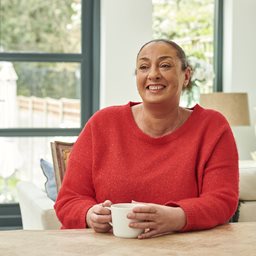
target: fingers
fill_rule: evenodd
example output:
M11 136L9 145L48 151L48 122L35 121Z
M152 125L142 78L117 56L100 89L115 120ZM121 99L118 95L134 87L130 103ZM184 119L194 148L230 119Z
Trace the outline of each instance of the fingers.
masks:
M142 229L146 230L142 234L138 236L139 239L143 239L152 237L158 235L159 235L160 231L156 222L150 222L147 221L143 222L132 222L128 225L132 228Z
M159 233L155 230L150 230L148 231L143 233L138 236L139 239L143 239L150 238L158 234Z
M106 224L96 223L94 223L93 228L95 231L96 232L101 233L105 233L109 231L112 227L108 224L104 223Z
M94 213L98 215L109 215L111 213L109 209L103 206L104 202L103 204L99 204L94 206L93 210L93 214Z
M97 212L93 212L91 215L91 221L94 223L107 223L111 221L111 215L109 214L109 210L108 209L104 209L105 211L107 210L108 212L106 214L102 214L103 211L103 209L99 215Z
M148 204L146 205L142 205L134 207L132 212L128 214L128 218L134 221L129 224L130 227L139 229L143 229L146 231L137 238L142 239L149 238L158 234L159 233L157 220L158 218L158 212L156 207L152 204Z
M113 203L109 200L107 200L103 202L102 205L104 207L110 207L112 204Z
M146 231L137 237L140 239L143 239L152 237L158 235L159 235L166 231L166 221L167 223L170 221L165 219L165 216L168 215L165 211L165 206L161 206L154 204L147 204L143 205L139 205L133 208L133 211L126 216L133 221L129 224L130 227L138 229L143 229Z
M170 207L161 205L151 204L147 204L149 205L135 207L132 213L128 214L128 218L132 220L130 227L134 228L143 229L146 231L137 238L141 239L147 238L151 237L161 235L172 232L181 230L186 223L186 216L183 210L179 207Z
M157 209L152 205L145 205L141 206L138 206L134 207L132 212L127 215L128 218L130 219L134 219L142 221L151 221L156 219L157 217Z
M111 211L107 208L106 207L111 205L112 204L111 201L107 200L100 204L94 205L88 212L87 221L90 225L89 226L95 230L97 232L107 232L112 228L109 222L111 222Z
M157 216L153 213L136 213L132 212L128 214L127 217L128 219L142 221L153 221L157 219Z
M131 222L129 223L129 227L138 229L142 229L147 231L151 230L155 230L158 229L158 226L156 222L151 222L145 221L143 222Z
M140 204L142 205L135 206L133 209L133 212L136 213L156 213L157 211L157 210L155 206L150 204L144 205Z

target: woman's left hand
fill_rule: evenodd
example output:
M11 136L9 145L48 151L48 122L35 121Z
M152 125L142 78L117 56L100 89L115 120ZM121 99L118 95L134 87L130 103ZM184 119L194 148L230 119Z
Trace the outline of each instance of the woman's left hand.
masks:
M155 204L143 203L143 205L139 204L139 205L133 208L133 212L129 213L127 217L135 222L130 222L130 227L134 228L143 229L146 231L140 235L139 234L139 239L149 238L155 236L160 235L174 231L179 231L185 226L186 222L186 217L184 212L182 208L178 207L174 207L166 206Z

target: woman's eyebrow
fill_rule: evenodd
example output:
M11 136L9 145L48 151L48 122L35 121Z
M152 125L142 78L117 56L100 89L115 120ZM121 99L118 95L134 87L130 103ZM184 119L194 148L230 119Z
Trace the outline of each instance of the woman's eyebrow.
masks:
M141 57L137 60L146 61L148 61L150 59L146 57Z
M165 55L167 56L161 56L158 58L159 60L170 59L174 60L175 59L171 56ZM147 57L140 57L139 60L142 61L148 61L151 59Z
M167 56L169 55L165 56L161 56L157 59L161 60L166 59L170 59L174 60L175 59L171 56Z

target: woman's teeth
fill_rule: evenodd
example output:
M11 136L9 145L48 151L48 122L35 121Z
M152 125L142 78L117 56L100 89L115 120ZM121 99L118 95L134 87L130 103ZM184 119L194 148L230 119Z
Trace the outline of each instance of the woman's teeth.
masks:
M149 85L148 88L150 90L160 90L164 88L164 86L162 85Z

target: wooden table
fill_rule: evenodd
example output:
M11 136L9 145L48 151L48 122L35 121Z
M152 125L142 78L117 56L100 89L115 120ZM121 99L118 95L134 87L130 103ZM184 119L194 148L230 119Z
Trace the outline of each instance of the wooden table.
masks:
M82 230L60 230L28 231L21 230L13 231L0 231L0 256L14 256L18 255L31 256L67 256L92 255L96 256L103 255L126 255L130 256L137 255L155 256L164 255L187 255L192 256L197 255L211 256L209 255L220 256L229 255L234 256L238 255L251 256L256 256L256 222L240 223L228 224L209 230L205 231L171 234L151 239L142 240L134 239L126 239L114 237L111 233L103 234L96 233L90 229Z

